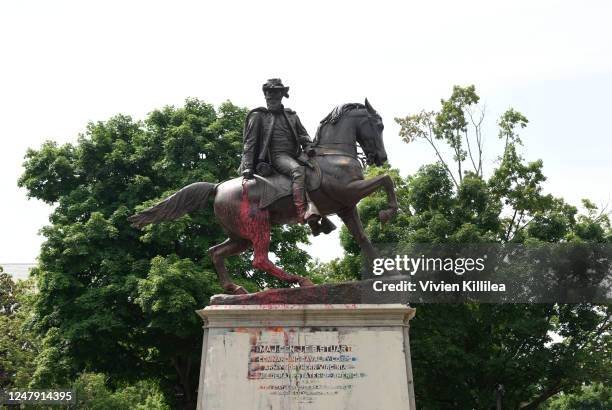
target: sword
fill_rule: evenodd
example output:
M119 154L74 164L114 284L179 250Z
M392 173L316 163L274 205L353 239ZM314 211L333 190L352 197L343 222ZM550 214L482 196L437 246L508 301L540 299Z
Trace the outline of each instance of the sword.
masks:
M273 182L268 179L257 174L253 174L254 177L259 180L263 181L263 182L268 184L272 186L273 186Z

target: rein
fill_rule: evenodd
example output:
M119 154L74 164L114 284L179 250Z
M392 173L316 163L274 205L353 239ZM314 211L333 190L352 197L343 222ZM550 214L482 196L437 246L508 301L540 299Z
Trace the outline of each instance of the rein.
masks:
M329 145L343 145L351 149L355 150L354 145L341 143L337 143L333 144L329 144L321 145L313 147L317 156L334 155L343 156L347 156L358 160L357 155L339 148L334 147Z

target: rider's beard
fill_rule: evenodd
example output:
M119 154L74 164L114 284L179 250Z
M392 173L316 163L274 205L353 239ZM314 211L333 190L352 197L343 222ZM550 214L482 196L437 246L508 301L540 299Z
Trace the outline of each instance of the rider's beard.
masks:
M280 101L267 101L267 106L269 111L276 112L282 111L283 107L284 108Z

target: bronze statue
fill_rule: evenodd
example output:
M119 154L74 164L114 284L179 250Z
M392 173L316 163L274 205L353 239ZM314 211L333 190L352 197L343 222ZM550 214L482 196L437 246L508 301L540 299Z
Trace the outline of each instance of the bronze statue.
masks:
M356 207L359 201L382 186L387 195L388 208L380 212L379 217L383 224L397 213L398 205L392 180L387 174L364 180L362 165L357 154L357 142L362 148L369 164L383 165L387 158L382 136L383 128L382 118L365 99L365 104L354 103L338 106L322 120L312 144L295 113L282 108L279 96L286 96L288 88L278 80L270 80L263 86L269 108L253 112L247 118L245 129L245 146L241 169L243 176L217 184L200 182L189 185L158 204L128 218L134 227L176 219L188 213L205 207L208 198L213 195L215 216L230 238L211 248L209 252L224 290L231 294L247 293L244 288L233 283L225 267L224 258L238 254L252 247L254 252L253 266L289 283L297 283L301 286L313 286L312 282L307 278L285 272L268 259L271 225L302 223L307 213L301 206L306 197L295 191L303 186L320 215L338 214L361 248L370 263L378 255L364 232ZM286 128L280 135L295 137L288 145L291 151L287 152L281 142L282 150L276 151L272 141L276 133L269 131L280 118ZM306 173L306 185L302 181L302 176L296 176L295 167ZM272 167L262 166L257 169L256 155L260 165L270 158ZM302 156L298 145L310 152L311 157ZM269 132L253 131L252 127L260 127ZM265 118L275 115L271 126ZM271 140L267 143L258 138L262 136ZM280 155L280 161L278 152L295 155ZM273 172L272 166L282 173ZM291 179L284 173L290 173Z

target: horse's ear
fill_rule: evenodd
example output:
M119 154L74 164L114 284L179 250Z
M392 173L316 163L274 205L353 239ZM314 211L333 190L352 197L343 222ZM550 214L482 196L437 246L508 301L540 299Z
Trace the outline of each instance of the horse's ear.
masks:
M376 112L373 108L369 102L367 98L365 98L365 106L368 112L372 114L375 114Z

